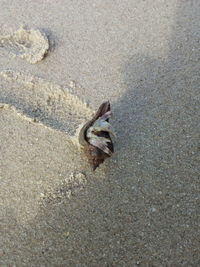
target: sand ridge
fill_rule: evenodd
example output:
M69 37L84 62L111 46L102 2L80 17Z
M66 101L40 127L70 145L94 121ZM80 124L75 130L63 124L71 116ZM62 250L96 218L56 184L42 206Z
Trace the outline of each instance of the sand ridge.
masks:
M79 98L71 93L69 88L54 84L36 76L12 70L4 70L0 72L0 76L2 79L0 97L0 101L9 104L13 105L20 110L39 121L43 122L43 123L73 136L80 124L81 124L91 117L93 112L91 108Z

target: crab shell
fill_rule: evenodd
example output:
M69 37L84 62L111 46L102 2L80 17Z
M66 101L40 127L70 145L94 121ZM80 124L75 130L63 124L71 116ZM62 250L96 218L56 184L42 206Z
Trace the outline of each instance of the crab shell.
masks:
M89 162L94 170L101 164L103 163L105 159L111 156L111 155L114 151L113 143L110 136L109 132L105 131L100 131L98 132L98 136L104 138L108 140L107 146L108 148L111 152L110 154L105 153L104 151L97 147L90 144L87 135L87 131L95 122L97 120L107 112L110 111L110 105L109 101L102 103L98 110L92 119L85 124L80 131L79 136L79 142L83 148L83 149L85 153L88 158ZM106 121L108 122L109 119L107 117Z

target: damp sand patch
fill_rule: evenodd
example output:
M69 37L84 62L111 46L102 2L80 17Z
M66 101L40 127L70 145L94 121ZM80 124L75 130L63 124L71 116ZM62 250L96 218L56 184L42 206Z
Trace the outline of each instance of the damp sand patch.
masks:
M68 88L55 84L35 76L28 75L24 73L11 70L5 70L0 72L0 102L1 102L13 105L17 109L23 112L36 121L39 121L48 126L66 133L72 137L81 124L90 118L93 112L88 106L88 105L75 95L72 94Z
M26 60L27 61L32 64L36 63L42 60L46 55L49 49L49 42L47 37L44 33L37 29L33 29L27 30L23 28L20 28L20 29L8 35L2 36L0 36L0 49L6 50L8 53L15 57L19 57Z

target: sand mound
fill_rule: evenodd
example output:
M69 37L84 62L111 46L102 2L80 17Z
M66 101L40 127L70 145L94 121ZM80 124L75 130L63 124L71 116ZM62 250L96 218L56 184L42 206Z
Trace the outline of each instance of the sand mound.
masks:
M4 36L0 36L0 48L7 50L9 54L11 54L16 57L21 57L19 58L25 59L30 63L34 64L42 60L46 54L49 48L49 44L48 39L45 35L45 34L38 30L30 29L32 30L27 30L23 28L20 28L20 29L8 35Z

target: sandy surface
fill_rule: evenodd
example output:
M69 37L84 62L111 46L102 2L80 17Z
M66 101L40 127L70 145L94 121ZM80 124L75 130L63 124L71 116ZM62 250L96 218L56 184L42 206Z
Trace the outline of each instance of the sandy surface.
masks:
M200 187L199 183L200 157L199 135L200 131L200 45L200 2L193 0L99 1L95 0L83 1L22 1L0 0L0 195L0 266L186 266L200 266ZM115 143L116 154L93 173L90 169L76 142L76 133L81 124L91 117L92 112L105 100L110 100L114 114L112 120L117 136ZM30 31L38 31L29 37L26 33L13 35L23 25ZM34 63L29 59L37 59Z
M21 27L16 31L4 36L0 36L0 45L1 49L7 50L7 54L9 54L15 57L19 57L27 60L28 63L34 64L42 60L48 52L49 48L49 42L47 37L44 32L43 34L41 31L32 29L28 31L25 27Z

